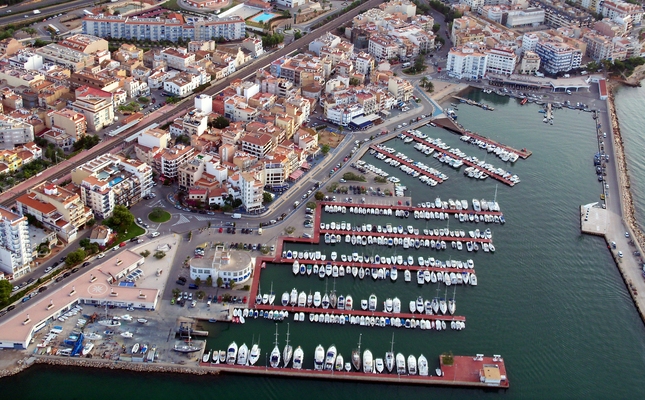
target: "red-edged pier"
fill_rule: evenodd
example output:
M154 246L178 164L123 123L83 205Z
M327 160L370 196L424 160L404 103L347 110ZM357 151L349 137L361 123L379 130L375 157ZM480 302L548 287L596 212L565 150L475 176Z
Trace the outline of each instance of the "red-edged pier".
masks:
M405 131L402 134L411 138L425 145L434 148L438 152L450 157L461 161L465 164L472 167L477 169L493 178L512 187L516 184L508 179L507 179L496 173L488 171L488 170L476 164L461 157L451 153L427 141L417 137L414 135Z
M422 240L442 240L448 242L454 241L459 242L491 243L492 239L463 237L424 235L415 235L394 233L362 232L358 232L343 230L320 229L320 233L324 234L328 233L338 234L343 236L349 234L357 234L361 236L368 236L377 237L382 236L390 238L403 238L407 237Z
M508 389L510 385L504 360L498 357L486 357L452 356L450 363L447 359L445 363L442 356L439 360L439 368L441 368L442 376L436 376L434 365L429 364L429 373L433 376L405 375L400 375L392 373L370 373L338 371L320 371L308 369L278 368L272 368L264 366L248 366L210 363L200 362L199 366L222 372L256 375L312 379L327 379L347 381L369 382L393 384L427 385L444 386L455 386L481 388L493 388ZM313 358L313 351L305 353L304 361L306 365L310 365Z
M417 172L434 180L438 183L443 183L443 179L438 176L428 172L401 158L378 147L374 145L370 145L370 149L374 150L377 152L395 160L407 166Z

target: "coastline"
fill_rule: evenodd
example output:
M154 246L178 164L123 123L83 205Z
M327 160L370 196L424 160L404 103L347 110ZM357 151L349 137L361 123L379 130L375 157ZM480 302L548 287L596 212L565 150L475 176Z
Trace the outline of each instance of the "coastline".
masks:
M618 179L618 188L620 195L621 220L627 228L637 250L642 254L645 247L645 236L637 221L634 204L629 173L622 134L615 104L615 91L623 85L632 87L640 85L640 81L645 78L645 68L638 67L627 81L612 81L609 86L607 104L609 127L612 133L612 143L614 147L613 155ZM643 323L645 323L645 299L643 295L645 291L641 290L640 297L637 286L645 286L642 279L637 280L638 284L634 285L634 271L640 276L640 270L636 271L628 270L621 258L616 257L614 252L610 251L625 283ZM608 247L612 239L605 235ZM634 79L638 80L639 85L632 84Z

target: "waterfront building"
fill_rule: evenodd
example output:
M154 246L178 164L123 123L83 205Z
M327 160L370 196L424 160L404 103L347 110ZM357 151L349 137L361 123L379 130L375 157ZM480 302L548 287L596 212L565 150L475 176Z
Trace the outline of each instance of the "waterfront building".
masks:
M540 57L535 52L531 51L525 51L522 58L520 69L520 74L533 74L539 70L540 66Z
M460 47L454 47L449 51L447 61L447 68L449 76L461 79L481 79L485 75L487 66L487 54L481 51L474 46L462 46Z
M566 72L572 69L580 67L582 59L582 53L580 49L577 49L563 42L555 40L549 40L551 41L539 42L536 46L535 52L540 56L542 68L546 71L550 73Z
M505 48L494 48L486 51L487 58L486 65L486 71L491 73L507 75L511 75L514 71L517 61L517 56L511 49Z
M32 250L30 240L29 228L26 217L13 212L3 207L0 207L0 269L7 275L11 275L15 279L19 278L31 271L31 265L33 261Z
M224 283L234 282L238 285L248 280L251 276L253 268L253 260L248 252L226 250L222 245L212 246L207 243L204 249L204 256L200 258L192 258L190 261L190 278L193 279L199 278L205 284L208 278L211 278L213 287L217 285L217 279L221 278Z

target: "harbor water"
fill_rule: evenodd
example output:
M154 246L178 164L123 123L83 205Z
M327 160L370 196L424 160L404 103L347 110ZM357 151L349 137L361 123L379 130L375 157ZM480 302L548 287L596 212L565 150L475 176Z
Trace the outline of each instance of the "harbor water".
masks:
M461 125L514 148L532 150L531 158L508 164L478 148L460 141L458 136L438 128L421 128L422 132L518 175L522 182L511 188L493 180L475 181L421 153L398 138L385 144L450 176L447 181L432 188L367 154L362 159L400 178L414 204L435 199L497 199L506 218L506 225L462 224L450 217L449 228L469 230L491 227L496 250L495 254L460 252L449 248L443 252L374 246L326 245L287 244L285 248L351 254L354 250L369 255L409 254L439 259L474 260L479 286L449 287L427 284L419 288L414 279L406 284L401 272L396 283L346 276L335 280L337 294L352 294L355 310L372 292L378 296L379 310L386 297L398 296L406 313L409 299L453 296L453 289L457 303L456 314L466 316L465 331L435 331L319 324L293 321L292 316L278 324L278 343L283 349L288 327L292 347L303 346L305 368L311 367L315 345L336 346L347 362L361 335L362 349L370 349L376 358L385 356L394 332L394 352L427 356L431 371L438 366L438 354L448 351L458 355L499 354L504 357L512 386L503 396L514 399L563 398L616 398L643 397L645 372L645 330L602 238L579 234L578 206L597 200L600 187L594 172L592 155L597 151L592 114L567 109L554 111L554 125L544 124L535 104L520 106L517 100L474 91L467 96L495 107L494 113L463 104L457 112ZM239 376L191 376L37 366L3 381L3 391L8 398L33 399L113 398L115 392L123 399L145 396L161 398L224 396L233 398L330 399L383 398L408 398L419 395L464 398L495 397L499 392L476 389L423 387ZM274 347L276 323L261 319L247 321L245 325L204 324L211 333L206 349L225 349L231 341L248 344L259 340L263 355L257 365L265 365L265 357ZM290 265L269 265L262 271L261 292L267 292L273 284L277 305L283 292L296 288L300 292L332 290L335 282L313 276L293 276ZM628 150L633 143L641 150L645 142L639 131L645 115L644 89L619 92L617 104ZM393 217L323 214L323 221L400 225L420 228L448 228L448 221L402 220ZM633 172L645 169L645 157L640 150L628 154L639 215L645 215L645 178Z

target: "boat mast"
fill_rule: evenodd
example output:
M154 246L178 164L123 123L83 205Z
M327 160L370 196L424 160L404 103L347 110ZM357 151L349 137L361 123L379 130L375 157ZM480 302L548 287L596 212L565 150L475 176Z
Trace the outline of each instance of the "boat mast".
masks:
M389 352L393 353L394 336L394 332L392 335L391 346L391 351Z
M276 328L275 339L275 343L274 341L275 346L278 346L278 325L276 322Z
M288 347L289 343L290 339L289 341L290 331L290 326L288 322L288 328L286 342L286 346L284 347Z

